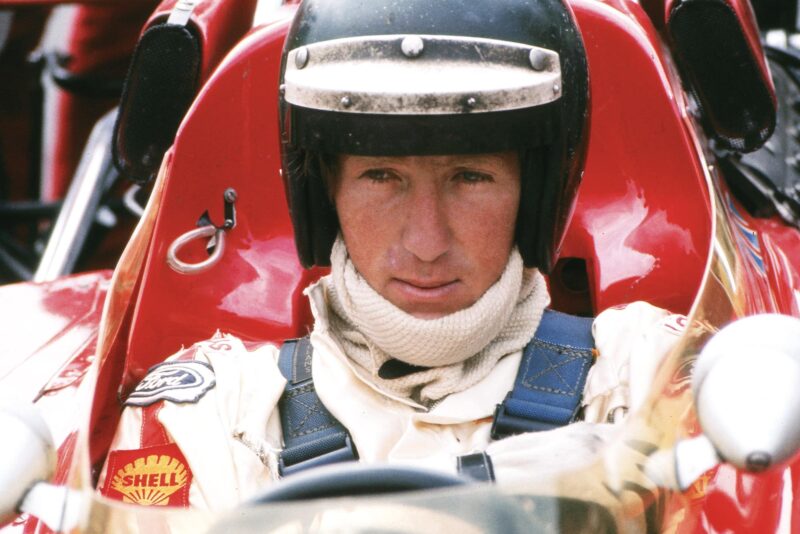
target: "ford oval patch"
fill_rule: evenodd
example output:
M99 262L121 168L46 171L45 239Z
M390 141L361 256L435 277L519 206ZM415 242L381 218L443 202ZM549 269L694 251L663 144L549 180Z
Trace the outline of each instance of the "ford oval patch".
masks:
M159 364L152 367L144 378L125 401L125 405L145 407L160 400L166 400L176 403L195 403L209 390L215 386L215 378L213 370L210 365L199 361L172 361Z

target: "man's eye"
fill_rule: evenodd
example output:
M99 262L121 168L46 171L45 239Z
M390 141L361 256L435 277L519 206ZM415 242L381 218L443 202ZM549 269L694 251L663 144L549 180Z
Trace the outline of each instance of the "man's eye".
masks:
M387 170L383 169L371 169L362 173L361 177L365 178L378 183L386 182L394 178L394 174Z
M490 182L494 180L491 175L485 173L474 171L461 171L454 176L454 179L469 184L475 184L483 182Z

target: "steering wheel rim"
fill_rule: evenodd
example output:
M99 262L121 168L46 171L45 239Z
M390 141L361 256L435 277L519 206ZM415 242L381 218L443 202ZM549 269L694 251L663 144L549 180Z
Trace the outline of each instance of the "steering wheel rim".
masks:
M464 485L469 482L465 479L451 474L414 467L391 465L372 466L348 462L315 468L286 478L250 500L249 504L260 504L326 498L366 495L373 495L411 491L416 491Z

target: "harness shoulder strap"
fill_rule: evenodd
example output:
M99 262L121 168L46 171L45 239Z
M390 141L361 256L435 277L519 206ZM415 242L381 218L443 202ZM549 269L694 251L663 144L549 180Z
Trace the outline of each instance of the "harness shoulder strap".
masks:
M278 364L280 371L287 380L287 384L278 404L284 441L284 448L279 456L279 476L286 476L309 468L333 463L358 459L358 453L347 430L324 406L316 393L311 371L313 349L308 335L299 339L287 340L280 349Z
M579 408L588 372L594 361L593 351L594 345L591 329L593 319L574 316L547 309L533 338L525 348L513 388L495 411L491 435L495 440L515 434L552 429L574 421Z

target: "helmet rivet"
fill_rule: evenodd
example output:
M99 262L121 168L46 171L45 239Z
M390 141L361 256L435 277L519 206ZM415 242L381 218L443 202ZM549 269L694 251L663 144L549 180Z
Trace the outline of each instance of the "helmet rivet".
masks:
M530 64L533 69L537 71L541 71L545 69L547 65L547 56L545 52L541 50L534 48L530 50L529 57Z
M295 65L297 69L301 69L305 67L308 63L309 55L307 48L304 47L297 50L295 57Z
M341 98L340 102L343 107L348 108L352 105L352 101L350 97L349 96L345 96Z
M416 58L423 52L424 46L423 40L418 36L407 36L402 40L401 45L401 49L403 54L407 57L412 58Z
M282 97L285 93L286 88L285 84L280 84L279 89L279 93Z
M553 85L553 92L554 94L558 94L560 90L560 87L557 83Z

